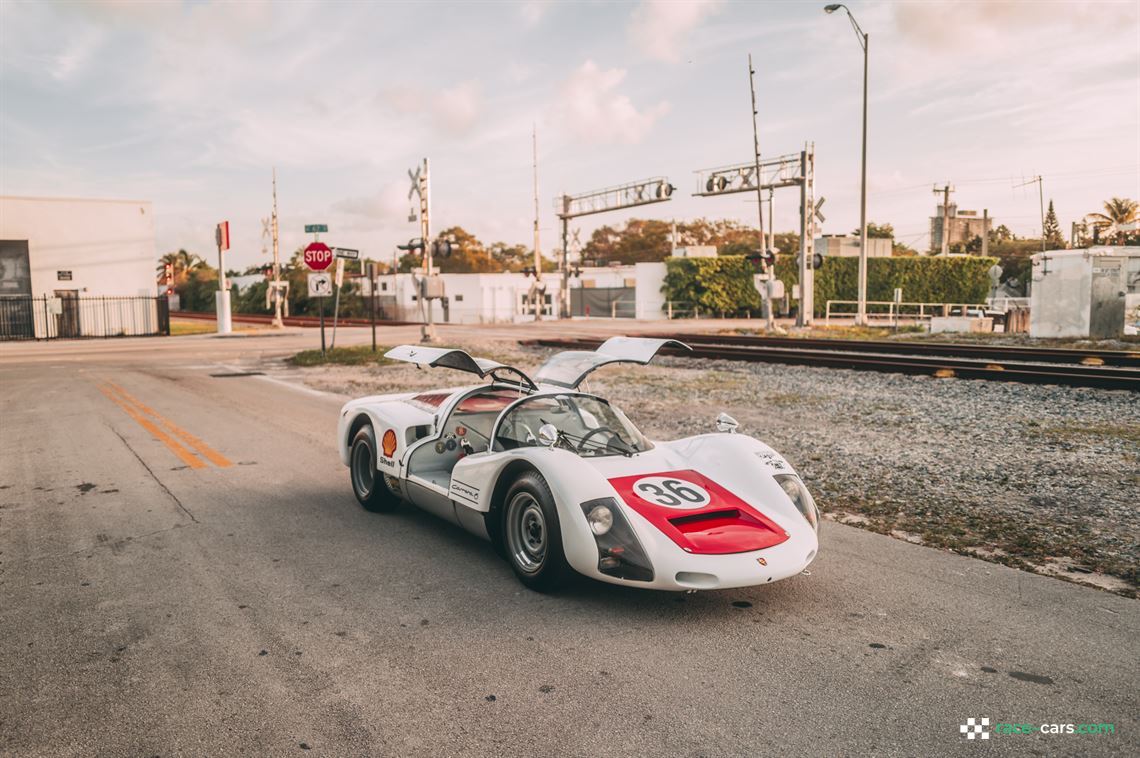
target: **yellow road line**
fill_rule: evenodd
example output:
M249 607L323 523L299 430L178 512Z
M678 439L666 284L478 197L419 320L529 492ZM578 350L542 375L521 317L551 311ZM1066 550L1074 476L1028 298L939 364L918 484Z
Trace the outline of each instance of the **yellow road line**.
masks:
M226 457L209 447L197 437L182 429L128 393L121 387L111 382L107 382L107 385L117 392L120 396L143 412L151 416L160 422L197 452L215 465L221 468L229 467L233 464Z
M107 388L99 387L100 391L123 410L141 426L162 442L176 455L191 468L205 468L206 464L192 453L168 435L149 420L116 396Z

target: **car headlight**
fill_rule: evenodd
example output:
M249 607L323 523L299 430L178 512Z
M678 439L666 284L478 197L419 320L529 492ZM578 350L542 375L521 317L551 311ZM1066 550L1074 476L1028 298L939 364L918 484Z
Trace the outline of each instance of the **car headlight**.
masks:
M587 520L592 532L596 535L600 536L609 532L613 525L613 512L607 505L596 505L591 509L587 515Z
M795 506L814 529L818 532L819 513L812 497L806 487L797 475L789 474L778 474L773 477Z
M627 519L614 498L600 498L580 503L582 511L594 536L598 552L598 571L607 575L629 580L651 582L654 577L652 564Z

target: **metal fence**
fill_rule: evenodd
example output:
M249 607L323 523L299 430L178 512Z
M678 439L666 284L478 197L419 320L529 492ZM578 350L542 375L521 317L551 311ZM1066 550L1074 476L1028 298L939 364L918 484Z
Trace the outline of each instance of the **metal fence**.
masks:
M83 297L69 294L53 296L0 296L0 341L99 338L164 335L170 335L169 303L166 297Z

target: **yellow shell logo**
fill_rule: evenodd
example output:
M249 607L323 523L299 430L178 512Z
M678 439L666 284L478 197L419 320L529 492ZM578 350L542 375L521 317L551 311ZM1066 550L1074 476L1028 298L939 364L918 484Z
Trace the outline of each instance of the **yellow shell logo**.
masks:
M385 457L392 457L397 447L397 439L394 430L390 429L384 433L382 440L382 452Z

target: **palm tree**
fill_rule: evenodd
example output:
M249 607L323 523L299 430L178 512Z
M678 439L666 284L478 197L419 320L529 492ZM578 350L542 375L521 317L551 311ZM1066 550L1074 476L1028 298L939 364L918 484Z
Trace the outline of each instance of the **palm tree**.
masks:
M1105 231L1110 235L1114 234L1122 243L1126 232L1120 227L1140 220L1140 203L1131 199L1115 197L1103 203L1105 213L1093 213L1086 215L1094 228Z
M157 273L161 276L164 271L165 264L171 264L176 280L181 275L203 266L204 262L200 257L195 254L190 253L184 249L180 249L176 252L170 252L160 257L157 267Z

